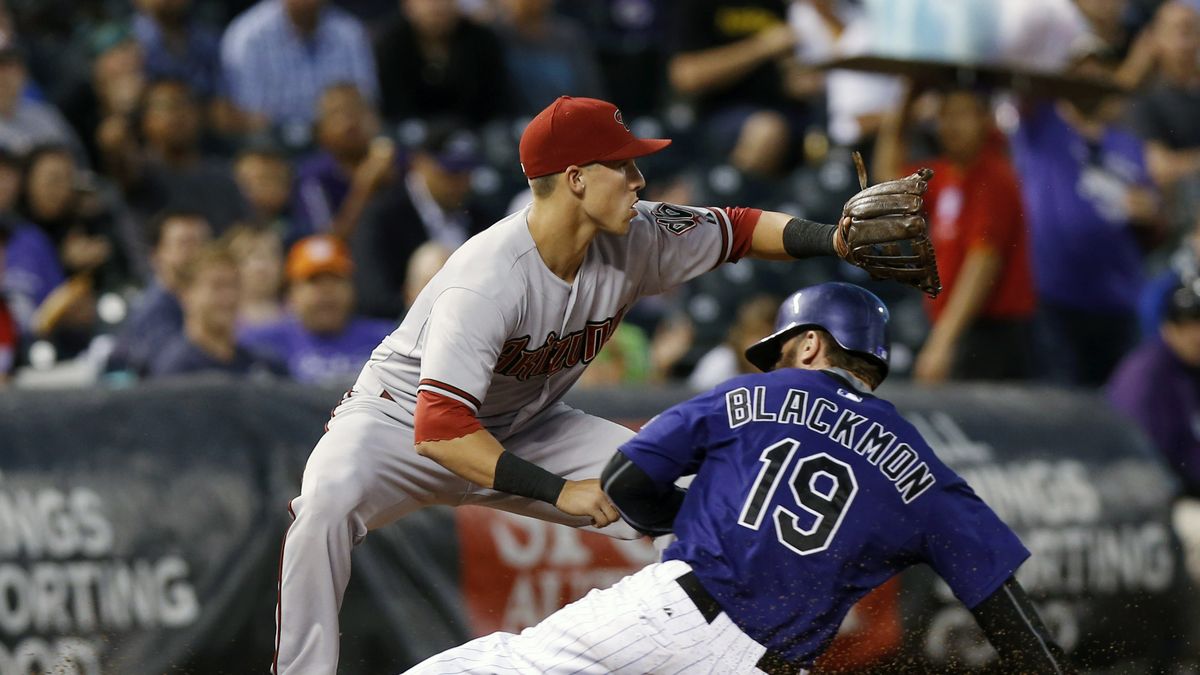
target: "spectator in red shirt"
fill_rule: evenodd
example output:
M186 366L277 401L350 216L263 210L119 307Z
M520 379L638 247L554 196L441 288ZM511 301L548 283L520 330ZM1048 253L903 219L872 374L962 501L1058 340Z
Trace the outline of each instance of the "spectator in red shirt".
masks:
M1036 301L1027 253L1027 231L1019 186L1001 136L992 123L987 98L972 90L949 90L942 94L936 122L939 155L921 162L936 172L925 196L944 292L926 305L933 327L915 363L914 378L932 384L949 379L1022 379L1032 376L1032 321ZM914 97L910 94L897 112L889 117L878 137L875 158L878 179L899 177L911 171L905 140Z

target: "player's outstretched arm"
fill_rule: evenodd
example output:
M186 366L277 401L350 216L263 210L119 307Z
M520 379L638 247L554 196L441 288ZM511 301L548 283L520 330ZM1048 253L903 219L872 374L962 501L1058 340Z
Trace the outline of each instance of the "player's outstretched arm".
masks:
M1009 577L998 589L971 610L980 626L1000 656L1005 672L1042 675L1063 675L1077 672L1068 662L1063 651L1050 635L1029 598L1015 578Z
M569 515L590 517L595 527L603 527L617 520L619 516L615 508L601 490L598 479L571 481L554 474L505 450L496 438L483 428L460 437L447 440L426 440L416 444L417 453L432 459L459 476L480 486L547 502Z
M605 492L620 512L622 518L637 531L653 537L672 533L674 520L683 502L686 491L673 485L661 489L653 479L624 454L618 450L602 472L600 482Z
M907 177L867 187L865 168L856 154L862 189L845 204L842 216L836 226L817 223L777 212L763 211L754 227L748 253L751 257L778 260L826 255L836 255L849 263L864 269L875 279L889 279L914 286L934 298L941 289L934 251L928 236L928 223L923 213L922 195L933 175L929 169L922 169Z
M785 260L821 256L834 256L839 254L835 245L836 226L797 218L783 212L763 211L754 227L748 255L756 258L772 260Z

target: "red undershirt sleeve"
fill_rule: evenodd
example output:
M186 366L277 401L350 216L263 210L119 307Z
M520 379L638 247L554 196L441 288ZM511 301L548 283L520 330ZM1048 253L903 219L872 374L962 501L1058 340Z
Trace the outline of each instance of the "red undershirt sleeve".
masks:
M728 262L736 262L746 255L750 249L754 230L762 214L762 209L742 207L726 207L713 210L721 212L728 218L732 233L732 244L729 249Z
M483 428L469 407L455 399L426 390L422 390L418 393L414 424L414 438L416 443L457 439L475 432Z

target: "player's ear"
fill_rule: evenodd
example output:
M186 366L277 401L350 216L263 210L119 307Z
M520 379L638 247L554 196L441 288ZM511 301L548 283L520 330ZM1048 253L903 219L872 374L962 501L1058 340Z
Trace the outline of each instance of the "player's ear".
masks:
M578 196L582 194L586 182L583 169L575 165L570 165L564 172L564 176L568 187L572 193Z
M814 330L808 330L798 336L799 343L797 351L798 357L800 362L805 365L811 365L822 351L822 342L819 332Z

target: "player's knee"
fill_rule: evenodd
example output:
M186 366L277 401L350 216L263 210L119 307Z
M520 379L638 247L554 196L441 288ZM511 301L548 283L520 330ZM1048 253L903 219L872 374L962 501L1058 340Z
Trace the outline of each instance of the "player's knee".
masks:
M365 501L368 483L360 473L348 465L331 469L315 476L306 476L297 512L297 517L301 516L333 525L343 522L357 511Z

